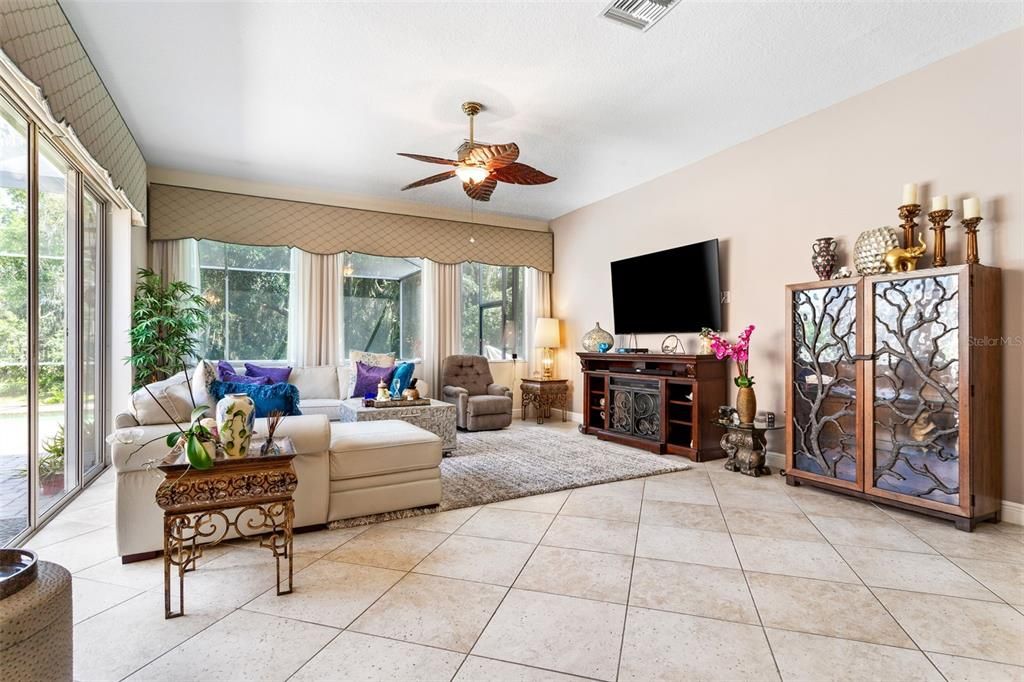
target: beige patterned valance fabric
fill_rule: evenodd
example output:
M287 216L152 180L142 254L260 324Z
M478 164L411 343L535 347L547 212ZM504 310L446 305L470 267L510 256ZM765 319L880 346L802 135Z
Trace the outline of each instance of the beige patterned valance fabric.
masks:
M553 235L547 232L482 225L441 219L405 215L151 183L149 193L149 227L151 240L170 240L192 238L253 245L288 245L311 253L328 254L348 251L381 256L426 258L439 263L479 262L496 265L531 267L546 272L553 271Z
M146 162L129 129L56 0L0 0L0 46L22 73L40 88L54 117L67 123L88 152L111 176L114 186L123 191L130 202L141 214L146 215Z

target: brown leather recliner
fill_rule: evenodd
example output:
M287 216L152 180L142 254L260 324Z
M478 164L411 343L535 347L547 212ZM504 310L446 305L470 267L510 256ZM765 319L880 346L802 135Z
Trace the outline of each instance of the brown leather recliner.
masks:
M487 358L474 355L454 355L445 358L442 368L442 399L456 406L456 423L459 428L474 431L503 429L512 423L512 390L506 386L494 383Z

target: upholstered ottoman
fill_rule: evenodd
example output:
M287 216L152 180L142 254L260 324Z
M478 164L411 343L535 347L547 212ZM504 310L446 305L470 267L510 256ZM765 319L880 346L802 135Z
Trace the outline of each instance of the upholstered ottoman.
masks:
M397 420L383 420L346 423L332 421L329 458L330 474L328 521L336 520L405 509L439 504L441 499L440 463L442 456L442 441L436 434L406 422Z
M0 672L5 680L52 682L72 680L73 656L72 580L69 571L57 564L39 561L37 579L0 602Z

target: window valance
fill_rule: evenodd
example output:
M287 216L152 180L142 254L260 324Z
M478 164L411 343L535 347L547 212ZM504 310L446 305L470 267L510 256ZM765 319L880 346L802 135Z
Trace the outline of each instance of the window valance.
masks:
M311 253L330 254L348 251L383 256L426 258L439 263L479 262L496 265L531 267L546 273L553 270L553 235L549 232L499 227L433 218L413 216L152 183L149 189L149 227L151 240L208 239L229 243L256 245L288 245Z

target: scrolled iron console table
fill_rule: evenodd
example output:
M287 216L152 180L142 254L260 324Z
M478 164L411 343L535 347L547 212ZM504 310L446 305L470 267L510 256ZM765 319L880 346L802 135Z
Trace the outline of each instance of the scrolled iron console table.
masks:
M204 547L218 544L227 538L232 530L240 537L260 537L260 545L271 550L277 565L277 595L291 594L293 575L293 535L294 505L292 495L299 482L292 461L295 455L294 445L289 438L277 441L283 454L260 455L256 444L247 457L235 459L217 458L213 469L197 470L189 466L183 455L158 466L165 476L156 493L156 502L164 511L164 578L165 620L184 615L184 578L186 573L195 570L197 560L202 557ZM178 612L171 611L171 567L178 569ZM287 590L281 588L281 559L287 559Z

